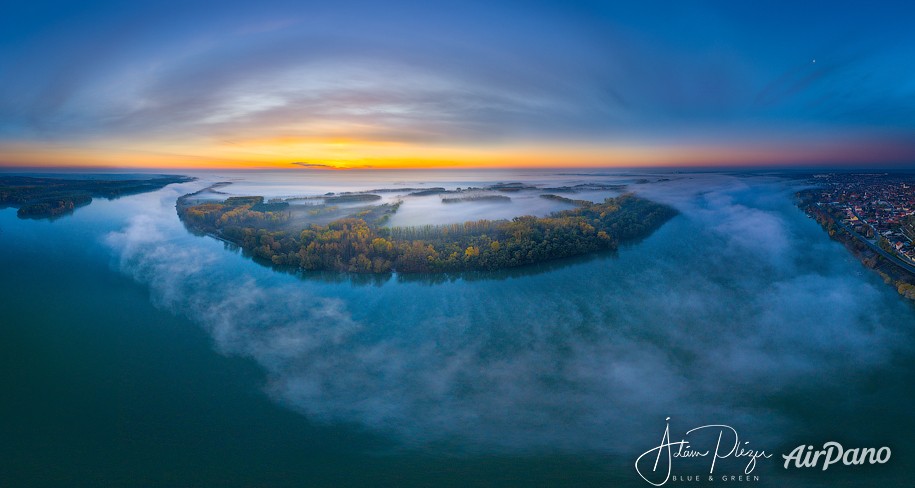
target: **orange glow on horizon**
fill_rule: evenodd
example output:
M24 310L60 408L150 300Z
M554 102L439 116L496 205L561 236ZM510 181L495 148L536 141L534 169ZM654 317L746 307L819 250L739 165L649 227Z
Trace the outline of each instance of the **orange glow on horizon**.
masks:
M622 167L693 167L766 166L825 163L846 164L878 160L882 162L904 162L906 151L890 145L843 143L810 143L803 145L748 144L728 147L641 145L630 146L583 144L513 144L482 146L413 145L400 142L362 140L354 138L311 139L289 136L278 136L269 138L217 142L205 145L164 143L144 145L124 142L105 144L78 145L29 143L0 144L0 167L207 169L388 169Z

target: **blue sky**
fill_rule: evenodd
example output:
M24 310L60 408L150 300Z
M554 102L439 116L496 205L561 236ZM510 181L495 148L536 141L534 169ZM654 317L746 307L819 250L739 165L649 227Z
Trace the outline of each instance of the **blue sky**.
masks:
M900 164L915 162L915 37L910 26L915 10L908 2L512 2L224 2L218 5L190 2L34 2L5 6L0 21L0 165L281 165L303 160L340 167L401 165L626 165L731 164Z

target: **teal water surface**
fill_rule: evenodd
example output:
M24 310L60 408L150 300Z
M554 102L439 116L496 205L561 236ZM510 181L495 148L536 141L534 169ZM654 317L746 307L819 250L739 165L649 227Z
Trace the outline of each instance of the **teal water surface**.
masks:
M632 467L636 457L657 444L668 416L679 431L709 423L733 424L755 446L778 454L756 468L764 486L828 486L906 480L915 463L906 439L915 427L907 412L914 398L911 342L915 311L793 206L789 182L767 178L699 174L639 187L639 193L673 204L683 213L644 241L617 252L512 271L459 277L382 277L368 280L339 276L297 276L263 267L213 239L189 234L174 214L174 199L220 178L216 174L200 181L113 201L97 200L71 216L50 222L18 220L13 209L0 209L0 357L2 372L0 486L646 486ZM785 470L779 455L802 443L818 445L831 440L858 447L892 446L893 458L886 466L832 467L828 472ZM730 459L716 469L737 475L744 467ZM449 173L442 185L477 183ZM435 185L434 177L423 173L416 182ZM708 472L699 462L683 474ZM271 175L248 180L254 188ZM520 175L539 181L556 176Z

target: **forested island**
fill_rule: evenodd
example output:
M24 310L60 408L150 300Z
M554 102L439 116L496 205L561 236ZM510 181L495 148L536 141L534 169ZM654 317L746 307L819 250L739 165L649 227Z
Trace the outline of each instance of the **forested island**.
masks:
M70 213L77 208L88 204L96 197L111 199L160 189L169 184L193 181L190 177L166 175L156 175L148 177L138 178L102 179L86 177L78 178L63 178L20 176L0 176L0 206L15 207L20 218L54 218Z
M384 225L401 203L389 203L362 209L352 215L322 224L297 225L298 219L289 209L268 209L262 197L233 197L220 201L201 202L191 193L178 200L177 209L179 216L192 231L217 237L239 246L245 253L283 267L358 273L430 273L504 269L599 251L614 250L622 243L646 237L677 213L673 208L628 194L596 203L576 199L577 208L555 212L546 217L523 216L508 220L479 220L455 224L408 227L388 227Z

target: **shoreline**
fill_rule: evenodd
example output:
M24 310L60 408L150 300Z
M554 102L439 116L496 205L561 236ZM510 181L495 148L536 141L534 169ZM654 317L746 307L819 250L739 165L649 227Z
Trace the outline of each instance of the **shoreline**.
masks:
M176 201L176 211L186 227L196 234L207 235L240 248L247 255L265 260L277 267L307 271L325 271L366 274L439 274L510 269L617 248L621 244L637 241L650 235L679 212L671 207L631 195L607 198L603 203L582 202L574 209L558 211L546 217L519 216L511 220L480 220L448 225L416 227L388 227L383 224L399 205L384 204L372 206L323 224L310 223L299 226L291 216L294 210L264 208L263 197L231 197L220 202L191 199L221 184L217 184L181 197Z
M897 257L888 257L884 255L885 251L875 249L874 245L848 227L838 219L827 211L822 209L816 202L798 200L797 205L809 217L815 220L827 233L831 239L842 244L864 267L879 274L886 285L893 286L901 297L915 304L915 273Z

